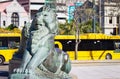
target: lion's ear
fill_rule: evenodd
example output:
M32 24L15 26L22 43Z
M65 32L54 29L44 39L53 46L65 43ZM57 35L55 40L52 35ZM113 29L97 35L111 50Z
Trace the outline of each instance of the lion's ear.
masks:
M42 12L44 10L44 6L42 7L38 10L38 12Z
M43 11L47 10L46 9L46 6L43 6Z

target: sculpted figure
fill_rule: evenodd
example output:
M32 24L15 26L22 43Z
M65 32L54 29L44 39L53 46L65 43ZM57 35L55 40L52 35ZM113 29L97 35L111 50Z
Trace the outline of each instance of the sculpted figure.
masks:
M71 64L67 53L59 49L54 47L54 36L57 34L58 30L58 25L57 21L56 14L55 10L52 9L48 7L44 7L40 9L36 15L29 29L29 30L26 31L27 35L26 47L24 51L24 54L22 63L20 67L21 68L14 69L15 74L16 73L25 74L35 74L39 72L36 70L40 70L44 72L56 74L57 75L62 77L59 79L64 79L64 76L60 76L64 74L65 76L70 72L71 68ZM63 74L60 74L61 73Z
M23 58L23 54L26 48L26 42L28 38L29 34L29 32L28 32L31 24L29 23L28 23L23 27L22 31L21 36L20 46L17 52L14 54L12 59L22 59Z

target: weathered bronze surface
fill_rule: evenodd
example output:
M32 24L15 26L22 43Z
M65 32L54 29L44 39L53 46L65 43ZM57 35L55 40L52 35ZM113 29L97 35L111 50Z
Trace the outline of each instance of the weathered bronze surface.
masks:
M25 45L21 45L19 52L23 52L24 55L23 56L22 62L19 68L15 68L13 72L13 74L11 74L10 79L71 79L71 76L70 78L69 73L71 69L71 63L70 61L67 53L59 49L54 47L54 37L58 32L58 24L56 15L55 4L52 3L56 0L52 0L50 4L50 0L46 0L47 3L41 8L39 10L35 16L35 17L33 20L31 25L30 26L28 25L24 27L22 35L24 39L22 39L22 43L20 43ZM20 51L21 50L23 51Z

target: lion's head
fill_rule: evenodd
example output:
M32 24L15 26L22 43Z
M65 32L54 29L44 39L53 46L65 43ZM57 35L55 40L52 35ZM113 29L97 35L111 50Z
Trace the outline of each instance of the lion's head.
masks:
M37 14L36 14L33 22L34 24L32 25L36 25L33 27L36 29L40 29L42 25L43 26L44 26L48 28L51 33L57 33L58 31L58 24L56 15L55 10L52 9L47 7L43 7L43 8L39 10ZM52 18L51 19L51 17L52 17Z

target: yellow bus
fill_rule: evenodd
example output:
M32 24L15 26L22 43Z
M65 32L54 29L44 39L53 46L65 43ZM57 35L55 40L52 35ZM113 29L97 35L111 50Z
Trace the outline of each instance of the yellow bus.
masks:
M4 64L2 63L7 62L12 58L13 55L18 49L20 41L20 38L21 34L19 33L0 33L0 64Z
M77 60L103 60L108 59L119 60L120 58L120 36L118 35L107 35L99 33L89 33L87 34L81 34L80 37L81 42L79 43L77 55ZM73 35L57 35L55 38L55 46L56 46L63 50L64 51L66 51L69 55L70 59L73 60L75 59L75 36Z

